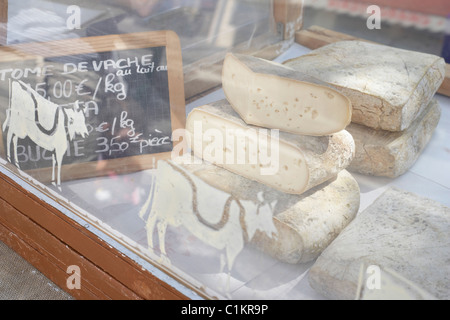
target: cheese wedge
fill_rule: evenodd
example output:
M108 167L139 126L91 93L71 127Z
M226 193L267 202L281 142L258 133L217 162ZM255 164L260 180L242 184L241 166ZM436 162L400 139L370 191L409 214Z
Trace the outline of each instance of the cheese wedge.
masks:
M312 51L308 54L287 61L282 64L303 73L312 76L334 87L351 100L353 109L352 122L361 124L372 128L393 131L401 131L408 128L421 111L427 106L445 78L445 60L439 56L360 41L341 41L324 46Z
M222 76L222 86L227 99L236 111L246 123L269 128L273 128L292 133L317 136L322 135L328 135L343 130L351 122L352 109L350 100L323 82L274 62L250 56L229 53L224 60Z
M355 141L355 156L347 170L368 175L389 177L394 178L404 174L416 161L431 138L435 129L439 122L441 111L437 100L433 99L427 107L411 125L405 130L401 132L393 132L382 130L377 130L353 123L347 127L348 132L352 135Z
M226 100L222 100L209 105L195 108L188 116L186 126L188 144L196 156L236 173L287 193L300 194L334 177L349 165L354 155L354 142L352 137L345 129L332 135L318 137L297 135L275 130L269 130L249 125L243 121Z
M178 223L185 221L190 225L184 226L207 243L218 248L225 248L235 258L244 247L241 241L283 262L292 264L308 262L318 257L321 253L356 216L360 203L360 195L358 183L347 170L341 171L336 178L318 186L301 195L290 195L256 182L204 161L200 164L189 154L170 160L158 161L158 172L161 172L161 180L156 180L152 206L152 215Z
M450 232L450 208L430 199L396 188L389 188L371 205L357 216L322 253L309 271L309 282L312 288L324 296L331 299L355 299L359 294L366 274L369 278L367 282L372 290L386 290L386 287L380 287L383 283L383 270L391 270L428 294L442 300L450 300ZM392 293L384 295L384 299L392 298ZM403 299L404 295L397 295L396 299Z

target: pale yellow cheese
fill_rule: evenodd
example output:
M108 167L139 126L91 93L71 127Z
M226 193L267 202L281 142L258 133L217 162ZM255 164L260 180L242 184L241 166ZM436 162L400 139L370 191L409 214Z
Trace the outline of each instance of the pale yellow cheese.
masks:
M230 53L225 58L222 75L222 86L227 99L246 123L298 134L319 136L335 133L344 129L350 122L352 115L352 109L350 100L325 83L280 64L246 55L234 55Z
M243 176L290 194L300 194L317 185L333 178L351 163L355 150L353 138L347 131L343 130L332 135L320 137L297 135L275 130L270 131L266 129L248 125L243 121L226 100L196 108L188 115L186 127L188 134L188 143L196 156Z

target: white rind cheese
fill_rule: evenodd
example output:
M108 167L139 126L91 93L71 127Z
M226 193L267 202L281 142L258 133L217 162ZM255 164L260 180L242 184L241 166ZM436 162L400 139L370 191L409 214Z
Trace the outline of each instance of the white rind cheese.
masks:
M254 235L249 240L252 246L284 262L294 264L308 262L318 257L321 253L355 217L358 211L360 203L360 192L358 184L351 174L345 170L341 171L336 178L312 189L302 195L291 195L243 177L207 162L199 164L194 164L195 160L189 155L172 160L185 171L210 185L211 189L197 196L212 199L217 197L216 193L224 192L241 202L248 202L264 204L270 204L272 208L273 222L277 232L271 236L262 231L250 232L252 226L247 223L245 233ZM218 210L208 207L206 211L200 213L205 217ZM176 202L176 195L172 195L172 201ZM172 179L168 174L163 179ZM183 205L187 208L199 206Z
M350 123L352 111L350 100L326 84L318 80L274 62L250 56L229 53L224 60L222 76L222 86L227 99L236 111L246 123L298 134L319 136L332 134L341 131Z
M395 188L389 188L370 206L359 214L322 253L309 271L309 280L311 287L324 296L333 299L355 299L360 291L364 275L370 276L369 282L372 290L377 290L376 285L383 282L376 278L381 274L376 270L391 270L403 278L414 284L430 295L439 299L450 300L450 208L432 200Z
M445 62L443 58L434 55L400 49L382 45L358 41L340 41L314 50L308 54L284 62L285 65L300 72L316 78L334 87L351 100L353 109L352 122L362 124L372 128L393 131L401 131L407 128L428 104L444 80L445 74Z
M212 104L195 108L188 116L186 126L188 134L188 144L196 156L236 173L287 193L300 194L334 177L348 166L352 160L355 152L353 138L347 131L343 130L333 135L317 137L297 135L278 131L271 131L246 124L233 109L225 99Z
M433 133L439 122L441 111L438 102L433 99L428 106L410 126L409 128L401 132L392 132L372 129L358 124L352 124L347 127L348 132L352 135L355 141L355 156L347 170L368 175L389 177L394 178L399 176L406 172L415 162L432 137Z

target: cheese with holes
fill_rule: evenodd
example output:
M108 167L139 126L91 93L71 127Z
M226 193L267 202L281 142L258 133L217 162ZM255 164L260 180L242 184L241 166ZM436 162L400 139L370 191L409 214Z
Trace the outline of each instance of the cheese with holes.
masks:
M340 41L312 51L308 54L286 61L284 65L321 80L333 86L351 100L353 109L352 122L362 124L372 128L393 131L401 131L408 128L421 111L427 106L445 78L445 62L443 58L434 55L400 49L382 45L358 41Z
M416 161L431 138L440 118L441 111L437 101L434 98L427 107L411 125L405 130L401 132L392 132L381 130L377 130L353 123L347 127L348 132L352 135L355 141L355 156L348 168L350 171L368 175L383 176L394 178L399 176L406 172Z
M224 60L222 76L222 86L227 99L236 111L246 123L303 135L327 135L341 131L350 123L352 111L350 100L326 84L318 80L274 62L250 56L229 53Z
M304 136L247 125L225 99L211 104L195 108L188 116L186 126L188 144L196 156L236 173L287 193L300 194L334 177L349 165L354 155L354 139L345 129L330 136Z
M436 298L446 300L450 299L450 208L430 199L396 188L389 188L367 208L361 212L357 216L322 253L311 268L309 274L309 280L311 287L324 296L333 299L355 299L360 290L364 276L369 274L372 290L376 290L375 285L381 282L379 270L391 270Z
M192 176L210 185L210 189L203 188L201 193L197 191L195 201L201 202L207 199L216 199L219 193L231 196L240 203L243 210L241 219L242 229L234 234L234 238L244 235L252 246L281 261L294 264L308 262L318 257L321 253L356 216L360 203L360 192L358 184L351 174L345 170L341 171L336 178L326 182L312 189L301 195L291 195L238 175L205 161L197 164L198 160L187 154L172 161L190 177L191 185L195 180ZM262 219L268 204L270 206L275 231L272 235L267 222L263 223L258 219ZM222 207L205 207L205 211L198 212L204 219L213 213L222 212ZM251 220L249 211L250 206L246 203L256 203L260 212ZM178 195L170 192L172 202L177 202ZM183 208L200 208L196 205L185 204ZM167 202L166 209L160 214L167 214L171 205ZM197 182L190 187L200 190ZM162 179L171 179L171 175L167 174ZM187 190L179 193L184 195L191 193ZM185 212L179 212L184 215L195 213ZM180 183L175 178L173 184ZM186 201L194 201L190 198ZM221 220L216 218L216 222Z

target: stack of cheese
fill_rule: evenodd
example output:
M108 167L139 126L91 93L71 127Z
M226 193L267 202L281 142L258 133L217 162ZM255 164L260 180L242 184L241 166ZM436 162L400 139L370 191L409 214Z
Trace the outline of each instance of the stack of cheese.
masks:
M352 171L375 176L397 177L409 169L417 159L431 137L440 117L440 109L437 102L433 97L443 81L445 74L445 60L434 55L399 49L361 41L341 41L316 49L306 55L286 61L284 65L323 81L345 95L351 100L353 108L352 124L346 128L353 135L356 146L355 157L348 169Z
M206 160L204 164L194 166L184 165L183 170L194 174L215 188L231 194L237 200L255 199L263 195L265 199L271 199L274 224L277 230L272 236L257 231L249 241L260 249L285 262L292 263L306 262L315 259L348 224L355 217L359 207L360 196L358 184L346 169L353 159L355 146L353 138L345 129L350 122L352 109L349 99L334 89L314 79L303 76L298 72L279 64L249 56L228 54L224 62L222 83L227 99L195 108L188 116L186 126L190 148L196 158ZM195 197L213 197L206 193ZM208 212L198 212L198 216L206 216ZM210 207L210 211L222 209Z

